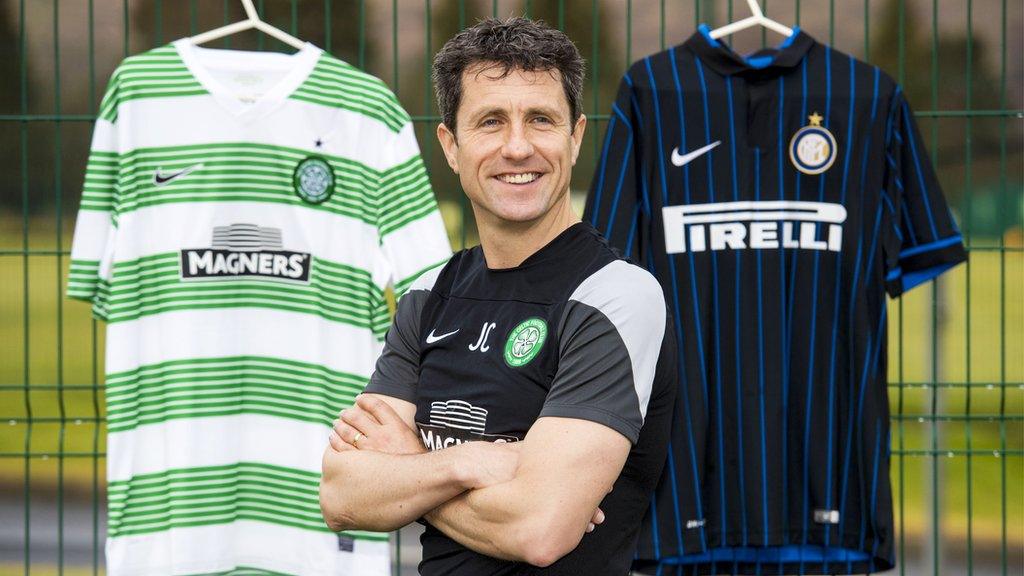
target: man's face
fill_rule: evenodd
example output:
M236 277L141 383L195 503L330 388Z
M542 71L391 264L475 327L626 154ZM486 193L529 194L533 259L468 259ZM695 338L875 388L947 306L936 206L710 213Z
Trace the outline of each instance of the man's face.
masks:
M554 206L567 198L572 166L576 163L586 121L582 115L573 126L569 104L562 87L559 71L514 71L499 79L500 68L491 69L484 63L470 67L463 73L461 102L457 112L457 134L453 134L444 123L438 126L438 136L450 166L459 175L462 186L473 205L478 219L488 220L493 224L534 222L549 214Z

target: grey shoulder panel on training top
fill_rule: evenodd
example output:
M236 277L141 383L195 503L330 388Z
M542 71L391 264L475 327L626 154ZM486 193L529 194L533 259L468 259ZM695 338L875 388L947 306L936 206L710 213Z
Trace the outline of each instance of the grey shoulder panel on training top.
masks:
M569 299L559 325L559 365L541 416L573 417L596 421L615 429L635 443L644 420L651 394L656 366L666 327L666 311L662 290L654 278L645 271L625 261L617 260L606 265L580 284Z
M616 260L605 266L589 277L575 290L570 299L592 306L603 313L613 324L622 338L629 353L634 375L634 384L642 413L646 413L659 352L666 327L666 310L663 292L656 279L646 271L623 260Z

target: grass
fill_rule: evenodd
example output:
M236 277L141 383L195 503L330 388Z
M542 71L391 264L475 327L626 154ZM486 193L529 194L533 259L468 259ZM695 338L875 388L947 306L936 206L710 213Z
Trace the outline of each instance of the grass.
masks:
M974 240L969 262L950 272L938 282L918 288L897 301L890 301L889 365L890 405L894 417L892 475L897 520L911 534L930 534L936 525L946 538L966 539L969 531L974 542L1001 540L1004 518L1008 542L1019 549L1024 543L1024 457L1019 455L1024 444L1024 254L992 250L996 242ZM933 477L938 483L938 497L933 506ZM901 454L915 451L928 451L923 455ZM934 380L941 386L921 386ZM1006 456L1006 450L1017 451L1018 455ZM974 450L970 456L957 451Z
M910 538L926 538L937 525L943 537L964 539L970 531L974 543L1000 542L1005 522L1009 546L1024 546L1024 457L1024 321L1024 253L979 249L971 252L971 262L889 304L889 372L892 415L892 475L897 523ZM64 490L69 497L91 494L94 482L103 487L105 438L102 379L103 324L92 321L88 304L63 299L69 258L43 254L21 257L24 240L19 219L0 219L0 343L0 469L0 485L22 493L27 476L32 492ZM27 241L29 250L68 249L72 237L70 221L63 224L59 246L54 222L32 220ZM974 241L974 247L993 246L993 240ZM933 504L933 476L939 485ZM955 451L974 450L970 456Z

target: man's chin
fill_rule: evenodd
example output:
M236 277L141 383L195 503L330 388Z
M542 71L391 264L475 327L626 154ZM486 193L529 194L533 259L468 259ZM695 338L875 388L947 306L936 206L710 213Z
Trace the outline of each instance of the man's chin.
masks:
M507 203L491 211L496 220L503 223L514 224L528 224L543 218L547 211L544 206L538 206L538 202L511 203Z
M498 214L497 218L500 223L509 226L527 226L535 223L543 219L543 213L539 211L531 210L529 211L519 211L502 214Z

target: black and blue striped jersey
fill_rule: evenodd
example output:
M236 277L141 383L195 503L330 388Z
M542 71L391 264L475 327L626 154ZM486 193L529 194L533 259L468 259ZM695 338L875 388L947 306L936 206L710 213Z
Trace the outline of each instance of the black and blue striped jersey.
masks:
M685 573L862 573L890 568L895 558L889 467L889 414L886 384L886 292L894 297L966 259L965 251L901 88L884 72L796 31L778 47L743 57L712 38L704 26L683 44L636 62L622 79L584 216L615 245L656 275L672 308L679 351L680 385L670 455L641 536L637 558Z

